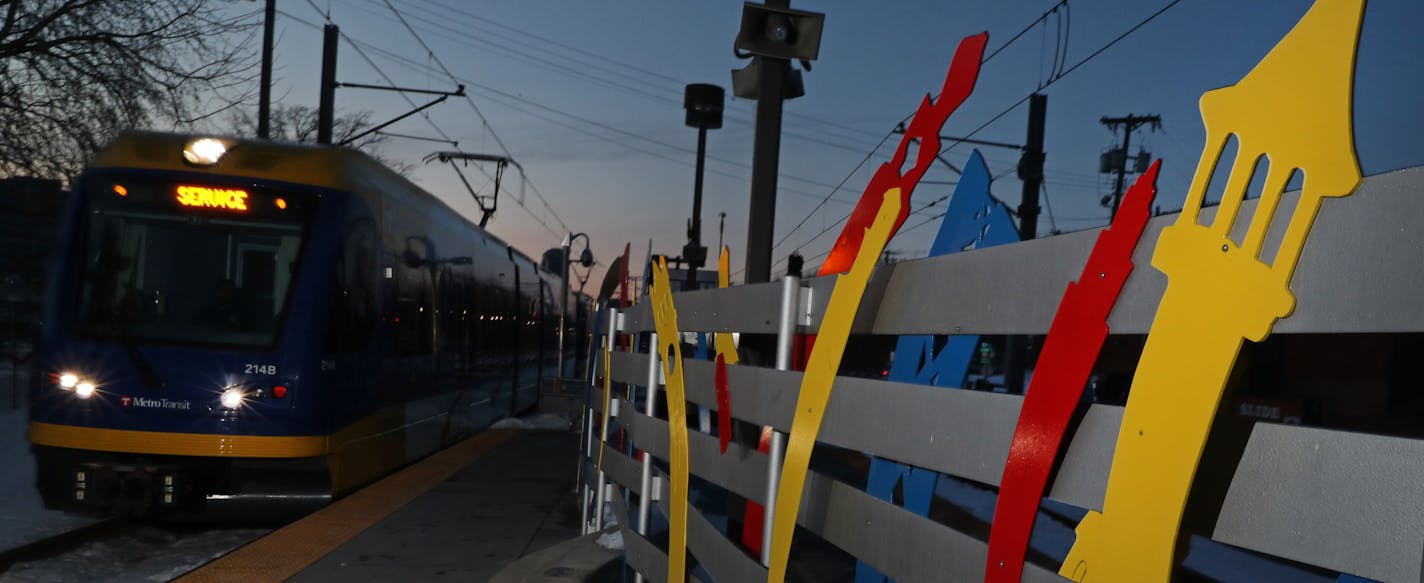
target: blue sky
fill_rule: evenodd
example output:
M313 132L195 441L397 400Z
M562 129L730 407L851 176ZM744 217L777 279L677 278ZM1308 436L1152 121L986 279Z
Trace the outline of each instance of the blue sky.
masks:
M740 269L745 253L755 103L730 97L730 70L745 65L731 53L741 14L741 2L592 2L413 0L386 0L280 0L274 98L278 104L315 106L320 56L320 24L329 16L376 66L343 41L337 74L340 81L385 84L382 72L400 86L452 88L446 69L467 85L470 100L455 99L389 128L392 132L433 137L442 132L471 152L510 154L528 171L523 210L517 204L521 180L510 180L490 229L531 255L558 244L564 231L587 232L600 263L607 263L631 240L635 264L642 262L650 238L656 252L680 253L691 205L696 130L683 126L682 88L685 83L713 83L729 88L725 128L711 132L703 209L703 243L717 245L719 213L726 213L725 242L732 247L733 271ZM819 59L805 76L806 96L786 103L773 272L783 271L785 255L799 248L813 267L828 248L876 165L889 157L899 135L876 146L929 92L937 90L959 39L987 29L992 53L1056 3L1051 1L1009 2L798 2L793 7L827 13ZM1163 132L1139 132L1132 140L1165 160L1157 198L1163 209L1179 207L1205 139L1196 103L1204 91L1236 82L1283 36L1312 3L1306 0L1185 0L1047 88L1047 211L1040 217L1040 233L1105 226L1109 212L1097 202L1113 188L1109 176L1098 174L1098 155L1116 140L1098 121L1101 116L1154 113L1163 116ZM1367 175L1424 163L1424 150L1414 138L1424 133L1420 94L1424 72L1409 56L1424 54L1424 4L1415 0L1369 0L1363 29L1355 89L1355 137L1362 168ZM1060 28L1056 15L1028 32L983 67L976 91L946 125L944 134L962 137L1020 100L1047 79ZM1102 0L1070 2L1065 64L1071 66L1169 3L1165 1ZM464 213L476 209L449 166L421 165L420 158L449 145L393 138L382 145L383 154L417 164L410 177ZM394 93L340 89L337 111L369 110L379 122L411 109ZM924 256L938 221L915 227L944 209L942 202L911 217L890 247L908 257ZM992 194L1016 208L1022 187L1013 174L1017 152L990 148L982 151L996 180ZM1022 143L1028 109L1022 105L981 130L975 138ZM913 210L952 192L955 174L939 166L916 192ZM971 152L961 144L944 155L958 166Z

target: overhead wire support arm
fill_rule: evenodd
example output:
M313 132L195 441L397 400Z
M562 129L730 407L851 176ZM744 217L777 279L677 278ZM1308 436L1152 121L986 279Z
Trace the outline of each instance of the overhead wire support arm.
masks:
M413 135L381 131L377 131L376 134L384 136L414 140L449 144L453 147L459 147L459 142L455 140L451 140L447 139Z
M479 206L482 214L479 225L484 228L497 210L497 203L503 175L506 166L513 164L523 174L523 167L508 156L462 152L458 151L433 152L422 159L427 164L432 161L449 162L456 172L459 178ZM496 164L496 169L494 179L494 194L487 197L480 196L466 178L456 161L492 162ZM486 206L485 198L490 199L490 203Z
M446 91L412 88L392 86L383 86L357 83L337 82L335 87L342 87L366 89L392 91L407 93L412 93L461 97L465 96L465 87L463 84L457 85L457 89L454 92Z
M454 92L400 87L394 86L383 86L355 83L334 82L332 87L343 87L425 94L440 95L437 99L390 120L344 140L336 145L342 146L352 143L361 138L373 133L442 102L452 96L458 97L465 96L465 88L463 84L458 85Z
M449 98L448 94L442 96L428 103L390 120L346 139L336 145L343 146L351 143L361 138L385 128L442 102Z

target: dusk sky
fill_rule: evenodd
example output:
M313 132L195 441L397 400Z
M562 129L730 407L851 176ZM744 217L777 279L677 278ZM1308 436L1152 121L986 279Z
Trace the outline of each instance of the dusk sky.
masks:
M731 52L742 9L741 2L542 2L526 0L280 0L274 102L315 107L323 22L329 17L355 45L341 43L338 80L447 90L464 82L470 99L456 98L388 128L393 133L454 139L465 152L512 155L528 173L527 185L512 171L489 229L536 258L569 231L588 233L599 264L606 265L631 241L634 266L642 265L650 238L655 253L680 254L691 209L696 130L683 126L682 92L686 83L714 83L729 90L725 126L710 133L702 219L704 245L717 246L719 213L724 213L734 273L745 259L755 103L730 96L730 70L746 65ZM1288 31L1311 4L1310 0L1102 0L1075 2L1030 30L983 66L976 89L942 133L962 137L1009 108L1051 78L1056 45L1066 41L1065 71L1168 4L1160 16L1048 86L1046 195L1039 235L1101 227L1109 216L1098 200L1112 190L1111 176L1098 174L1098 154L1119 140L1098 122L1101 116L1161 114L1164 128L1133 135L1133 154L1140 144L1164 162L1157 203L1165 210L1180 206L1205 139L1197 104L1202 92L1237 82ZM978 1L802 2L792 6L827 14L819 58L804 76L807 95L786 103L772 277L784 272L786 255L797 249L817 266L876 166L890 156L900 136L885 137L930 92L937 92L959 39L987 29L991 54L1053 6L1053 1L1014 2ZM1424 53L1424 4L1415 0L1369 0L1355 75L1355 141L1366 176L1424 163L1424 117L1418 109L1424 71L1413 59ZM380 153L415 165L411 178L462 212L477 216L476 207L449 165L421 164L421 157L451 145L391 137L380 148ZM937 165L916 192L911 218L889 247L907 259L925 255L945 203L920 208L952 192L955 173ZM365 110L378 123L412 109L399 94L340 88L337 113ZM985 148L996 197L1016 208L1022 187L1014 174L1017 151ZM1020 105L974 135L978 139L1023 143L1028 106ZM971 150L964 144L945 151L945 159L961 165ZM410 95L421 105L430 97Z

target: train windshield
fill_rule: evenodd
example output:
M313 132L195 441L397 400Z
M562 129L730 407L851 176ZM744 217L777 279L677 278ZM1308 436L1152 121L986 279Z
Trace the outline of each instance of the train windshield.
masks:
M112 179L96 175L86 182L87 209L78 320L81 336L128 341L205 344L253 348L273 347L299 270L304 231L316 202L314 198L228 185L133 179Z

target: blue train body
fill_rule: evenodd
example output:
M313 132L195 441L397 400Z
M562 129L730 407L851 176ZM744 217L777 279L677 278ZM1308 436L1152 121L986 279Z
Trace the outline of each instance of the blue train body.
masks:
M226 140L227 154L213 166L184 162L192 137L136 132L105 148L75 185L61 228L30 410L30 436L37 459L40 489L49 507L217 517L283 514L303 510L350 491L502 417L534 405L540 381L554 374L560 282L556 276L365 155L351 150ZM582 330L581 308L567 319L573 338Z

